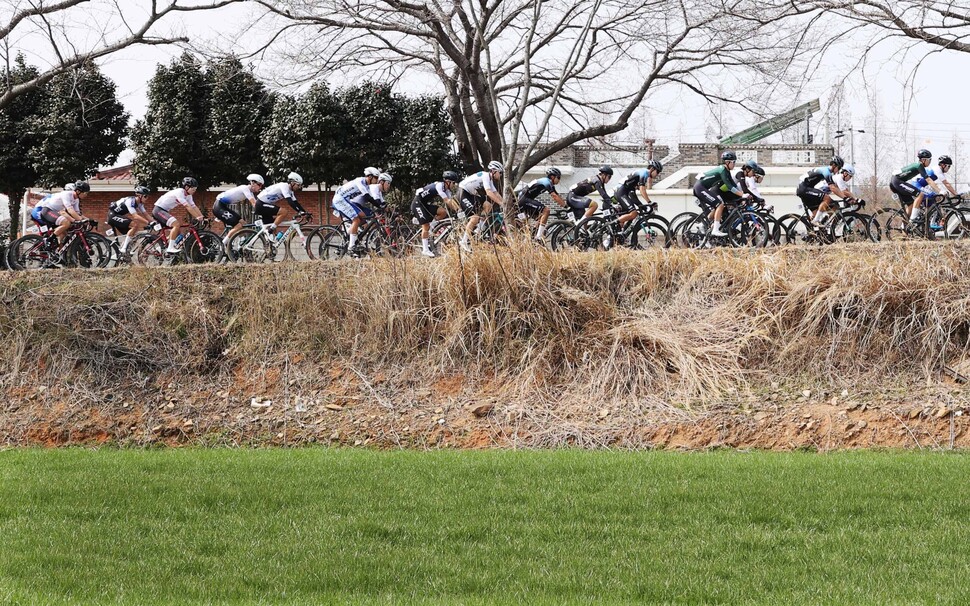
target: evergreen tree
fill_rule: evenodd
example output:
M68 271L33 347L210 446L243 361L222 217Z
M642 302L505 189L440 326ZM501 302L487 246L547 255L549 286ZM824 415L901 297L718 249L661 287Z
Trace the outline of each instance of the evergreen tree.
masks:
M442 171L455 168L457 160L453 152L453 131L441 97L429 96L410 98L398 95L395 99L400 106L401 119L389 149L390 155L386 168L393 174L395 187L405 191L410 191L436 180L440 180Z
M39 112L47 87L39 87L19 95L0 110L0 191L9 196L9 207L11 219L10 236L16 235L22 197L27 188L32 187L38 178L29 156L30 149L36 144L38 137L28 126L28 121ZM17 56L11 69L6 75L5 89L9 90L16 85L31 81L38 76L39 72L36 68L27 65L22 54Z
M89 177L101 166L113 164L124 149L129 115L116 97L116 85L94 65L88 64L55 77L49 84L39 112L28 120L29 127L37 136L36 144L32 146L28 154L37 174L37 184L50 187Z
M352 123L353 143L347 147L348 156L347 160L349 172L343 174L344 179L358 176L365 166L386 167L392 159L391 149L399 135L403 114L403 108L398 96L393 94L389 85L372 82L368 82L355 86L338 89L337 95L346 115Z
M210 89L207 141L207 154L212 164L213 182L236 183L243 180L247 174L255 172L265 176L266 171L261 152L261 137L271 117L274 98L270 95L265 86L237 59L233 57L209 64L206 71Z
M150 186L163 188L174 187L184 176L195 176L203 190L219 180L213 160L206 152L209 139L209 99L210 91L202 65L187 52L167 66L160 65L149 83L148 99L149 103L145 118L136 122L131 134L132 146L135 152L134 173L140 181Z

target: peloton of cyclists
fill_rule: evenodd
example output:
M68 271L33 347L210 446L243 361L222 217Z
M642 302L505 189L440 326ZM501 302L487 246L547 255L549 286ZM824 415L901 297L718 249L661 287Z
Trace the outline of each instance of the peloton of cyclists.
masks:
M90 185L85 181L77 181L70 190L66 188L62 191L47 197L37 203L31 212L31 217L41 224L54 230L54 234L58 240L59 244L63 244L67 232L70 228L72 221L83 221L88 219L80 212L80 202L90 193Z
M841 173L844 183L849 171L844 171L845 163L841 156L835 155L828 165L812 169L801 178L796 190L796 195L810 212L813 225L821 225L828 216L833 193L843 199L853 201L854 197L849 189L840 185L836 180L836 176Z
M939 194L939 187L935 182L936 178L935 174L931 177L928 168L932 158L932 153L928 150L922 149L917 152L917 162L906 165L900 171L893 175L890 181L890 189L898 198L901 204L905 207L907 216L912 220L916 218L924 198L924 194L914 181L917 177L927 181L927 186L934 192Z
M694 187L693 193L700 203L701 207L713 221L711 236L722 237L728 235L721 230L721 221L724 210L723 194L731 193L738 199L749 199L751 195L743 191L737 183L731 173L736 164L737 156L734 151L724 151L721 156L722 164L718 167L699 175Z

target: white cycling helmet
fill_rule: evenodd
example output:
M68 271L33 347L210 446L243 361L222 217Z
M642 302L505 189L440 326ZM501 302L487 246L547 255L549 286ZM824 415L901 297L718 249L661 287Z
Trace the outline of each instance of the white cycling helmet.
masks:
M391 174L385 173L380 173L378 179L379 177L379 181L383 181L389 183L391 183L393 178Z
M303 185L303 178L299 174L295 172L290 172L287 177L287 181L294 182L300 185Z
M374 167L368 167L364 169L363 173L365 177L379 177L381 173L379 169Z
M489 172L496 171L500 173L504 173L504 167L500 162L496 161L492 161L488 164L487 168Z
M63 189L66 191L74 191L75 189L75 183L72 182L65 185Z
M855 175L855 171L853 166L849 165L845 165L842 169L843 170L841 171L846 173L851 177Z
M247 182L255 182L261 185L264 185L264 181L263 177L258 174L253 174L247 175ZM292 179L292 174L291 177Z

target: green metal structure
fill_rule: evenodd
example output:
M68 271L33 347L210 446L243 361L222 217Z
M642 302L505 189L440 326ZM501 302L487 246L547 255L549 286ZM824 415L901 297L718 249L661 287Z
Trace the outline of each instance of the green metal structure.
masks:
M722 138L719 143L726 145L739 145L750 144L793 126L803 121L807 122L812 115L820 110L820 101L816 99L735 134Z

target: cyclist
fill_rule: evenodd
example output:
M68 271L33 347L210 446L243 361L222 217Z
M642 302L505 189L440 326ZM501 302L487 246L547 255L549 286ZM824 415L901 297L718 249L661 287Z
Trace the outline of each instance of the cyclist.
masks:
M951 196L955 197L959 195L953 182L949 177L948 172L952 168L953 162L951 157L947 155L943 155L938 158L937 170L935 172L937 176L937 184L942 183Z
M294 192L302 191L303 179L297 172L289 172L286 181L277 183L268 187L257 196L254 211L264 223L268 224L268 228L272 233L280 223L285 220L288 212L285 208L278 204L280 200L285 199L290 207L301 216L307 213L298 201Z
M574 217L579 220L581 211L584 219L594 215L599 205L588 196L594 191L598 192L605 205L610 198L605 189L605 185L609 182L613 174L611 166L601 166L596 177L584 180L572 186L566 196L567 205L573 210Z
M939 193L939 188L934 179L929 179L929 174L927 170L932 158L932 153L928 150L922 149L917 152L917 162L906 165L897 173L893 175L890 181L890 189L898 198L901 204L905 207L906 213L912 220L916 218L924 196L912 180L917 177L928 181L928 185L934 193Z
M177 206L185 207L190 216L197 221L202 220L202 213L192 198L198 187L198 181L192 177L184 177L181 183L181 187L172 190L163 195L155 202L152 212L152 217L161 224L170 228L168 246L165 252L171 254L177 254L179 250L176 240L182 224L181 220L170 213Z
M246 179L248 184L235 187L219 194L213 205L213 215L226 226L230 228L223 239L223 244L228 245L229 239L243 228L241 217L230 205L247 201L254 207L256 203L256 195L260 193L264 185L264 178L258 174L249 174Z
M661 162L657 160L651 160L645 168L631 174L619 185L614 193L614 197L618 204L618 213L623 213L617 218L621 229L624 224L637 218L640 202L637 196L637 190L644 199L646 204L651 204L648 191L652 186L655 179L659 176L663 169ZM603 210L609 210L610 204L605 202Z
M459 184L459 203L464 213L470 217L466 230L459 242L460 248L467 253L472 252L469 242L471 236L479 222L481 212L491 212L493 204L501 207L503 200L498 187L504 172L502 164L497 161L491 161L484 171L480 171L465 178Z
M88 219L80 212L80 201L84 199L90 191L90 185L85 181L78 181L73 184L72 189L68 189L48 197L38 202L31 212L31 217L43 225L53 229L59 243L63 244L66 233L70 229L72 221L83 221Z
M746 199L751 196L743 191L731 175L731 171L735 168L737 157L733 151L724 151L721 156L722 165L716 168L699 175L693 191L703 210L708 213L708 217L713 219L711 236L722 237L728 235L720 229L724 208L722 194L729 192L735 195L739 199Z
M562 173L558 168L552 167L546 170L546 177L534 180L521 190L518 197L518 204L519 212L523 213L533 219L538 218L539 224L535 238L538 242L542 242L550 211L548 207L536 199L544 192L549 193L553 200L561 206L565 207L566 203L557 191L555 187L561 180Z
M453 192L458 181L458 174L451 170L443 172L442 181L431 183L416 191L416 195L411 204L411 212L421 227L422 233L422 255L429 257L436 256L430 248L429 241L432 221L444 219L447 215L447 210L433 203L439 199L453 209L458 207Z
M811 211L811 219L814 225L821 224L827 216L832 192L844 199L854 199L851 193L838 185L835 180L836 176L845 167L845 162L840 156L836 155L830 161L829 165L812 169L802 176L796 190L796 194L806 208Z
M121 253L127 253L133 234L145 228L153 220L144 207L151 190L144 186L136 186L134 190L134 195L117 200L109 205L107 222L117 233L126 235L121 247Z
M372 203L383 204L383 197L380 193L379 180L382 174L378 168L368 167L363 170L363 176L346 183L337 190L332 201L332 208L343 220L350 223L348 250L355 256L359 228L363 221L373 215Z
M760 171L763 176L764 170L753 160L749 160L743 165L741 169L735 173L734 179L740 188L743 194L748 194L748 199L754 199L761 200L761 196L753 192L759 193L755 179L756 171ZM726 203L737 203L743 198L730 192L723 192L720 197Z

